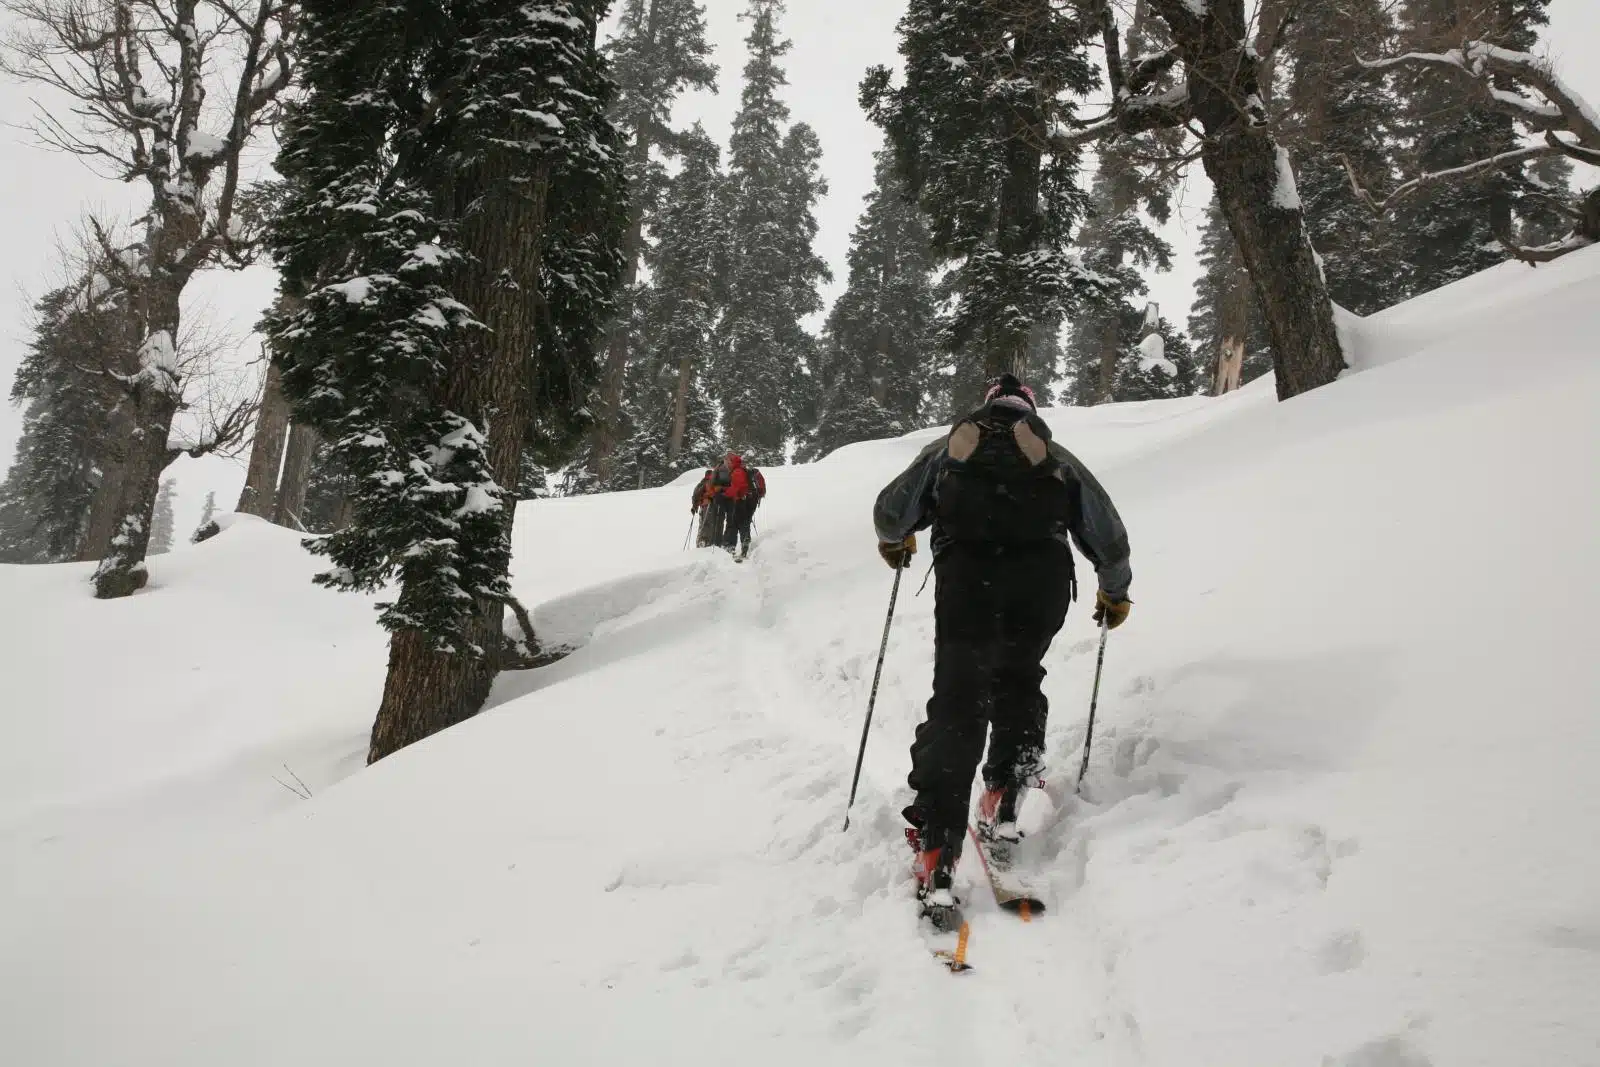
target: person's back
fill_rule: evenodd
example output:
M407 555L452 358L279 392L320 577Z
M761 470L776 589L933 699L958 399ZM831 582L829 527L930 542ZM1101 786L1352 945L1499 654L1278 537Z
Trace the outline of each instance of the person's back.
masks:
M923 450L910 467L879 494L874 513L880 553L892 567L904 567L916 549L915 532L931 525L936 578L934 690L911 751L913 802L904 812L915 852L919 899L936 926L958 920L950 879L966 833L973 775L989 741L978 818L979 833L1014 841L1021 797L1042 769L1048 705L1041 689L1044 655L1063 622L1075 592L1072 543L1096 566L1101 612L1115 626L1127 616L1130 575L1126 531L1103 488L1076 458L1051 440L1050 430L1037 415L1030 390L1007 375L988 392L984 405L959 422L947 437Z

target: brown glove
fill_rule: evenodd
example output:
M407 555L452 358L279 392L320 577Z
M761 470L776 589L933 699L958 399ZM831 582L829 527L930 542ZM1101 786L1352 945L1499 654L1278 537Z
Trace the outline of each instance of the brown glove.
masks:
M880 555L890 567L897 570L909 565L910 560L917 550L917 544L915 534L910 534L901 542L879 542L878 549Z
M1096 623L1103 623L1110 629L1115 629L1127 620L1131 609L1131 601L1126 599L1113 600L1101 589L1096 595L1096 609L1092 617Z

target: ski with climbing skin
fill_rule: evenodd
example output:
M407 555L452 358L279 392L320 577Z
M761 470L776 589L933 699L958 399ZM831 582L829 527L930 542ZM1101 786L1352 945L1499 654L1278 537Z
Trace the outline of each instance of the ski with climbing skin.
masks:
M1020 842L995 835L992 828L969 824L968 832L996 901L1001 909L1015 914L1025 922L1044 912L1046 908L1042 895L1027 877L1015 869L1013 851Z

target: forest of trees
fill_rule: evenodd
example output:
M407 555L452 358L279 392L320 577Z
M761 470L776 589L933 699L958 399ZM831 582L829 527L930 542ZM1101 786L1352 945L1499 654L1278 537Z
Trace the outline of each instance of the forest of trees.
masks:
M1019 373L1049 401L1081 405L1222 394L1272 370L1283 399L1328 383L1343 370L1334 306L1364 316L1511 258L1538 263L1600 239L1600 191L1573 183L1600 160L1595 114L1537 54L1549 0L1130 0L908 0L899 27L899 63L862 72L860 103L884 136L831 307L823 299L834 275L816 248L828 166L819 132L791 115L785 0L741 0L743 66L718 63L699 0L464 0L425 18L401 0L109 0L0 0L12 23L2 69L47 92L34 132L53 147L106 165L142 193L133 221L86 217L38 300L10 399L23 409L23 431L0 493L0 562L96 561L95 594L125 597L145 585L145 558L190 537L174 527L172 463L184 456L238 455L248 466L236 510L307 534L332 589L392 591L379 610L392 650L369 757L375 760L476 712L498 670L527 662L537 640L507 581L514 504L534 497L660 486L734 448L761 465L817 460L844 445L937 424L973 405L991 376ZM248 390L219 369L222 346L179 312L195 274L261 262L277 269L279 291L260 319L265 355ZM1163 235L1185 191L1209 186L1211 201L1190 205L1201 275L1188 309L1152 304L1148 279L1178 255ZM727 143L680 117L685 98L715 91L738 95ZM218 531L214 494L195 538Z

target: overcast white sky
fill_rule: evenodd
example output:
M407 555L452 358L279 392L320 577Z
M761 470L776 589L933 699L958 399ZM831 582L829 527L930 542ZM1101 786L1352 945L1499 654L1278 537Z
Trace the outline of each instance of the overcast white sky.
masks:
M784 25L795 46L787 58L790 83L787 98L796 120L809 122L820 134L830 194L819 209L819 251L833 267L836 279L827 294L830 301L843 284L849 236L872 177L872 156L882 139L857 108L856 87L867 66L895 61L895 27L905 0L790 0ZM127 214L137 192L93 173L79 160L35 148L22 127L32 113L31 88L0 82L0 200L7 221L0 249L0 389L7 389L25 340L28 304L55 280L54 244L72 222L90 210ZM745 27L737 18L746 0L705 0L722 77L720 95L686 98L678 113L686 122L699 118L725 145L728 125L738 105ZM1600 43L1600 0L1554 0L1547 46L1565 79L1600 106L1600 66L1586 60ZM270 270L256 268L239 274L214 273L194 283L191 303L246 334L273 292ZM1203 178L1186 192L1167 237L1183 252L1172 274L1151 278L1152 293L1175 323L1186 321L1195 271L1191 249L1208 197ZM207 489L217 490L219 503L231 509L243 480L243 461L211 459L178 463L178 530L191 530ZM0 471L9 463L21 413L0 402Z

